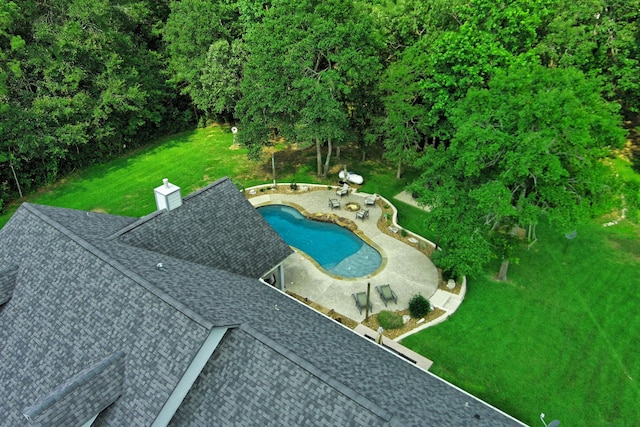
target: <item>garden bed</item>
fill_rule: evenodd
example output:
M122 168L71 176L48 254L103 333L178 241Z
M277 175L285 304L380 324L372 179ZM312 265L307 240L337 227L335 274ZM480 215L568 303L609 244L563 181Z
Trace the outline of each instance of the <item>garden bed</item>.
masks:
M432 321L445 314L446 312L438 308L434 308L428 315L424 317L424 321L417 323L421 319L411 318L400 328L394 329L385 329L382 334L390 339L394 339L411 331L427 323ZM362 322L362 324L377 332L380 325L377 320L378 314L374 314L369 316L368 320ZM402 316L410 314L408 309L394 312L396 314Z

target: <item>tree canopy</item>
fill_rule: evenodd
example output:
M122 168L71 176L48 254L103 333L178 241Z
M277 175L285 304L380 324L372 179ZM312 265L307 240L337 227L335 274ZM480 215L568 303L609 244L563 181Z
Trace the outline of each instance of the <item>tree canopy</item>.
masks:
M241 119L240 140L256 152L269 142L269 137L274 131L292 141L307 143L314 142L318 151L318 175L326 175L333 143L344 141L350 127L350 118L366 107L366 94L376 81L381 66L378 55L381 42L364 5L350 0L330 0L325 2L281 0L274 1L261 22L250 29L246 36L249 58L245 66L245 76L241 85L243 97L239 103L237 112ZM326 161L323 167L319 150L324 143L328 146Z
M101 161L142 143L150 136L161 134L181 126L180 111L174 107L175 95L167 81L161 56L150 48L158 41L152 27L166 18L161 4L152 5L143 1L124 1L116 3L108 1L64 0L41 2L28 0L17 3L2 2L2 30L0 34L3 111L0 120L2 135L0 142L0 183L7 193L28 192L79 166Z
M442 261L468 273L492 256L507 257L513 240L497 231L518 225L532 230L541 217L547 217L561 230L591 214L608 199L607 172L601 159L620 143L622 119L635 120L640 109L640 0L464 0L322 0L98 0L0 1L0 206L70 171L120 154L165 133L218 120L239 126L238 140L256 157L264 148L279 140L316 148L318 177L328 174L335 146L355 144L365 153L372 144L396 165L398 178L407 167L422 176L413 187L434 209L431 220L447 251Z
M428 148L417 163L423 172L413 189L432 210L431 226L441 234L448 256L443 262L463 275L473 271L493 255L505 255L495 241L502 236L512 234L515 227L534 227L544 216L560 230L569 231L611 202L613 183L606 167L602 161L613 147L620 147L625 139L617 115L619 107L603 100L601 84L587 78L577 69L548 68L538 65L515 65L506 70L498 70L486 88L471 89L452 112L451 117L456 132L450 143Z

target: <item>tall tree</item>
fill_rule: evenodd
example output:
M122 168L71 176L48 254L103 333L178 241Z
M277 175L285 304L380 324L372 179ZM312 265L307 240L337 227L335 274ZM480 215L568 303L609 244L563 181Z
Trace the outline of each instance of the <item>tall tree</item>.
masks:
M399 54L397 60L390 64L381 80L385 110L384 119L379 121L388 156L398 162L410 162L416 155L416 148L441 141L448 142L455 132L449 116L470 88L484 88L494 72L515 62L528 62L536 59L531 49L538 42L539 36L552 14L553 0L542 0L533 2L526 0L472 0L467 2L452 2L432 9L433 18L424 22L433 22L433 27L425 27L421 36Z
M640 35L640 0L577 0L565 4L552 19L544 33L544 37L536 47L536 51L544 62L550 66L569 67L573 66L582 70L585 74L602 77L605 84L607 99L621 103L626 110L636 113L640 112Z
M159 4L152 8L145 1L125 0L116 3L106 0L56 0L48 2L26 0L16 4L11 15L3 14L3 19L11 17L9 44L2 43L2 67L8 64L13 72L4 73L2 96L6 110L0 117L0 123L3 133L0 162L10 168L0 167L0 183L10 177L16 184L13 194L29 191L44 183L53 181L60 174L122 152L124 146L131 147L175 125L176 121L162 120L169 116L175 117L172 88L166 84L161 56L148 47L158 42L152 27L165 17L154 14L163 12Z
M588 218L601 206L611 201L612 174L602 161L612 148L621 146L625 136L618 113L619 106L602 100L600 82L588 79L577 69L551 69L537 65L515 65L504 71L498 71L486 89L471 89L450 116L457 132L450 145L441 145L437 148L429 147L419 163L424 172L412 189L420 195L420 200L432 207L432 225L442 236L446 255L445 265L463 274L477 270L490 253L508 263L508 244L498 238L513 231L514 227L533 227L544 216L560 230L566 231ZM476 248L481 258L469 256Z
M15 33L15 22L19 14L19 7L13 2L0 2L0 116L5 117L10 114L9 99L9 91L7 87L7 81L10 77L21 78L22 72L19 61L14 56L15 52L24 47L24 41L20 35ZM15 191L22 197L22 191L15 169L15 159L10 149L7 136L3 136L0 141L0 167L10 169L11 182L15 183ZM0 213L4 206L4 201L10 197L9 180L1 178L8 176L10 172L2 170L0 174ZM3 120L0 124L0 135L4 135L7 122Z
M318 156L318 176L327 175L333 145L345 139L353 112L365 108L364 98L375 82L380 68L378 53L381 43L367 7L362 3L343 0L313 1L278 0L265 13L263 21L249 30L246 38L249 55L242 84L242 99L236 109L241 121L240 141L247 145L253 154L258 154L273 130L292 141L312 142L316 145ZM323 164L320 147L327 145L327 156Z
M239 94L238 88L242 74L243 64L246 60L242 37L248 26L252 25L254 19L260 19L262 2L247 0L185 0L170 2L171 12L164 28L163 36L168 51L168 63L173 82L180 88L181 93L189 96L198 111L202 112L206 120L222 114L226 119L232 117Z

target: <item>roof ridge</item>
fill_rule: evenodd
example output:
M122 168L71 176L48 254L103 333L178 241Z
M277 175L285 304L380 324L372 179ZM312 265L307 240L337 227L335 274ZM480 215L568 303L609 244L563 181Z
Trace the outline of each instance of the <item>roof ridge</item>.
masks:
M189 318L207 329L210 329L215 325L181 302L155 286L150 282L128 268L72 231L68 229L42 212L38 210L36 205L25 202L22 206L31 213L66 236L88 252L101 260L127 277L164 302L173 307Z
M109 241L115 239L144 224L150 220L166 212L165 210L157 210L140 218L128 225L117 231L111 235L106 237L105 240Z
M378 405L366 397L344 384L334 378L322 370L318 368L312 363L298 355L254 328L246 323L240 325L239 329L243 330L262 343L318 378L321 381L333 388L337 391L373 413L388 422L392 422L393 414Z
M158 216L167 212L164 210L157 210L140 218L131 224L126 226L109 236L107 236L105 240L111 240L116 239L121 236L137 228L153 219ZM215 181L200 189L193 192L188 195L183 197L183 201L189 200L204 192L209 190L227 181L231 181L229 177L224 177Z
M101 412L119 398L124 392L125 380L126 352L119 350L106 357L89 365L60 384L53 390L41 398L32 405L23 409L23 415L34 424L61 424L77 422L85 422ZM78 405L78 401L82 401L85 405Z
M189 200L190 199L196 197L202 193L210 190L213 188L218 186L228 181L232 183L231 179L227 176L222 177L218 179L219 180L214 181L206 186L195 191L186 196L183 197L183 201Z

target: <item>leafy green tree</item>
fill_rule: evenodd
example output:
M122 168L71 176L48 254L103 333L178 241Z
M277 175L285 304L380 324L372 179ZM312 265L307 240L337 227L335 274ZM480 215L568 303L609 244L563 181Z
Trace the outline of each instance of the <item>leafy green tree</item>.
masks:
M605 95L608 99L621 103L626 110L636 113L640 112L640 38L640 0L579 0L572 2L566 2L549 23L542 39L535 49L545 64L554 67L577 67L588 75L602 77L606 88Z
M22 74L19 61L15 59L15 52L23 48L25 43L21 36L15 33L15 22L19 13L19 7L13 2L2 2L0 5L0 116L5 117L10 113L7 83L8 77L20 78ZM10 171L18 193L22 198L22 190L15 170L14 161L5 133L5 129L7 125L6 121L0 121L0 135L4 135L0 142L0 165L3 170L0 171L0 213L3 209L4 201L8 199L10 195L8 181L8 171L3 171L6 165Z
M437 7L432 10L434 27L426 27L422 36L399 54L397 60L390 64L383 77L381 83L384 93L385 116L379 122L388 156L400 164L410 162L417 154L417 147L450 140L455 132L450 117L453 110L469 89L486 87L488 81L496 71L517 62L524 63L535 61L535 55L532 51L552 13L553 0L528 1L524 0L473 0L469 2L456 2L446 5L436 3Z
M619 106L602 100L600 82L588 79L577 69L552 69L537 65L518 65L496 73L486 89L471 89L450 116L456 132L451 144L428 147L419 164L424 172L412 189L420 195L421 201L432 207L431 224L443 238L442 246L449 257L445 264L463 274L475 271L493 255L508 256L508 243L504 239L496 246L495 233L513 234L514 227L533 227L544 216L561 231L572 230L575 224L588 218L601 207L611 202L613 180L609 169L602 161L614 147L620 147L624 140L624 134L618 114Z
M149 47L157 44L154 27L158 21L164 20L162 2L150 8L150 2L127 0L115 4L107 0L56 0L48 2L26 0L19 3L3 3L2 7L12 7L11 14L2 13L5 31L2 35L2 68L9 64L10 73L3 73L2 92L4 111L0 118L0 126L3 131L0 182L15 181L15 192L29 191L77 167L95 162L116 154L174 126L178 120L164 120L167 116L175 117L173 89L167 85L163 70L163 59Z
M235 107L241 96L240 88L243 72L243 66L247 59L247 55L244 43L240 40L234 40L230 43L226 40L218 40L210 45L206 59L206 63L200 78L203 91L202 97L203 101L202 108L207 108L211 113L229 118L233 118Z
M385 148L385 156L397 163L396 178L401 178L403 165L412 165L419 156L419 148L429 136L425 134L425 123L429 118L429 111L419 95L420 91L418 80L414 73L420 73L419 67L409 68L406 62L400 61L389 66L385 72L380 85L382 92L387 95L383 97L385 109L383 116L377 122L379 132L381 133Z
M323 2L280 0L274 2L264 15L263 21L250 29L246 37L249 54L241 87L243 96L236 109L241 121L240 141L249 147L251 153L257 156L264 144L269 144L268 137L275 132L291 141L310 142L315 144L318 155L317 174L321 176L327 173L334 144L344 141L347 135L351 117L364 107L367 91L372 89L380 69L378 53L381 42L364 4L345 0L331 0ZM327 145L327 155L323 164L321 150L322 145Z
M242 66L246 59L245 50L242 45L242 37L254 16L258 19L260 9L255 2L230 0L185 0L170 2L171 11L166 23L163 36L168 54L168 63L173 82L178 86L182 94L188 95L198 109L204 113L207 119L222 113L227 118L232 116L239 93L237 88L242 77Z

